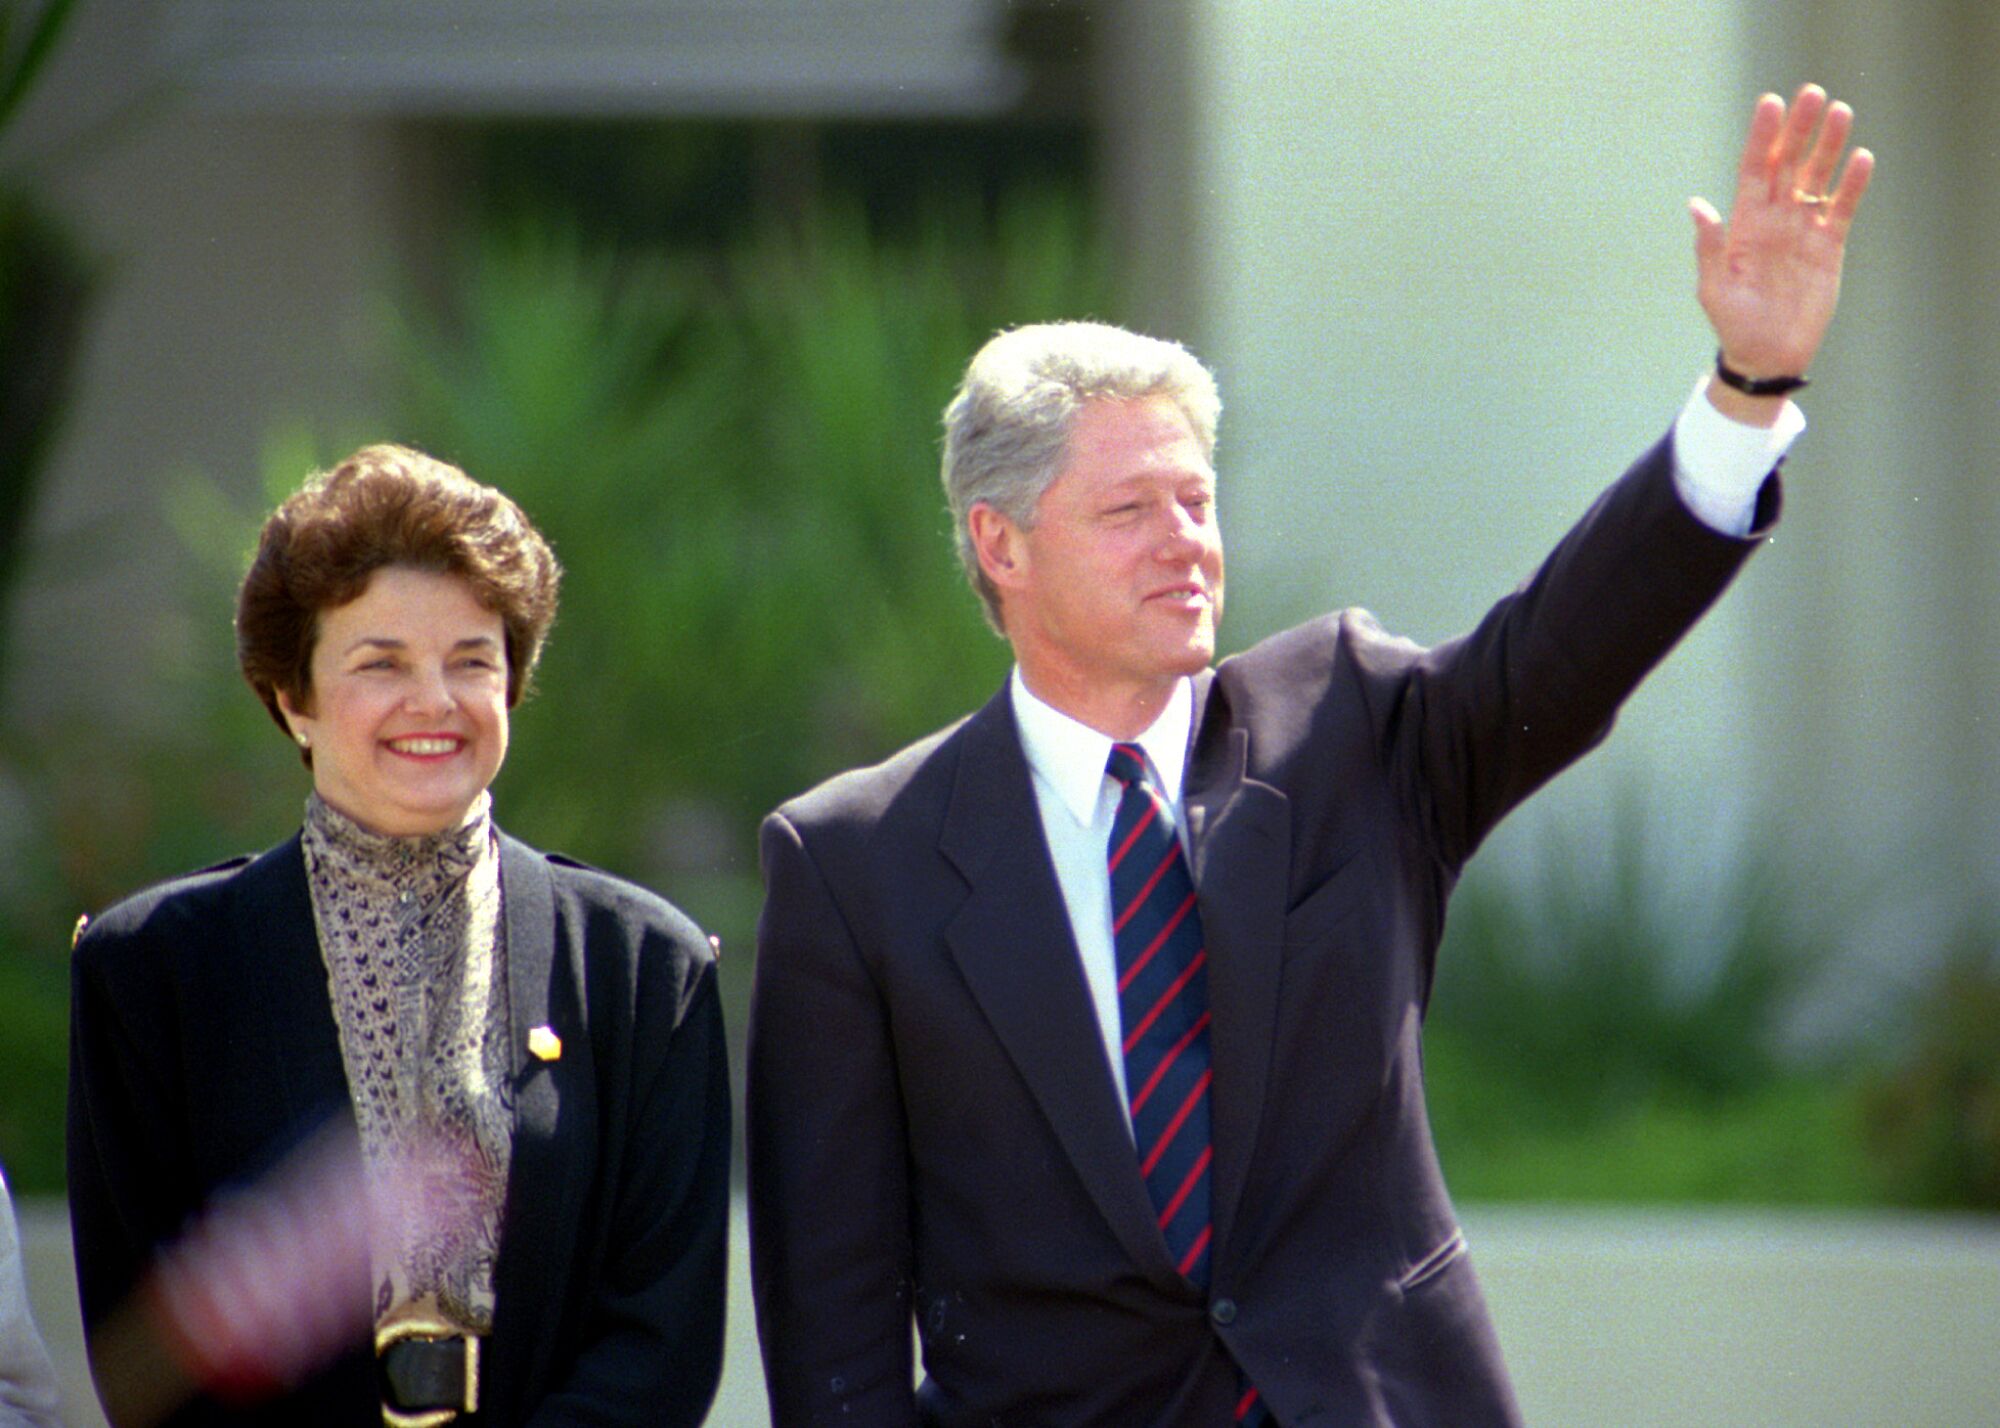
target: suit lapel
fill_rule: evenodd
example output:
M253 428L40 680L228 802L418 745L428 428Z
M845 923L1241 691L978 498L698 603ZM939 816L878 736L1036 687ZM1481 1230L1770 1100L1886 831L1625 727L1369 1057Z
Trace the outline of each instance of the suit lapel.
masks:
M969 882L971 893L946 930L946 942L969 987L1109 1225L1133 1261L1167 1282L1178 1278L1154 1219L1103 1050L1103 1041L1040 822L1029 772L1004 688L968 722L939 847Z
M589 1132L591 1087L578 971L558 947L552 877L542 856L503 833L501 853L510 1019L510 1082L514 1103L514 1136L496 1298L501 1305L529 1306L498 1315L490 1385L500 1414L531 1357L548 1349L533 1340L548 1319L533 1306L560 1301L566 1289L583 1178L572 1169L589 1163L588 1155L572 1153L566 1142ZM298 839L269 852L244 874L249 895L239 905L237 937L242 975L270 1014L246 1020L246 1028L268 1041L256 1053L284 1113L278 1127L293 1137L352 1107ZM527 1051L529 1029L549 1025L564 1039L564 1055L555 1061L538 1060Z
M1273 786L1247 778L1248 732L1231 725L1227 709L1214 698L1213 672L1205 672L1195 681L1195 705L1188 772L1183 794L1208 960L1213 1068L1213 1215L1217 1262L1228 1249L1228 1231L1240 1203L1266 1096L1277 1024L1279 980L1290 857L1290 800Z
M589 1048L581 1005L580 968L572 967L567 945L559 945L552 877L544 857L504 833L501 838L501 869L510 1015L510 1082L514 1111L514 1127L496 1301L504 1306L561 1299L573 1248L569 1235L577 1220L581 1177L574 1171L590 1163L589 1156L567 1154L566 1142L584 1133L592 1117ZM496 1326L532 1326L540 1321L534 1313L516 1310L499 1314ZM530 1033L546 1027L560 1040L560 1051L540 1036L541 1056L529 1051Z
M250 991L245 1003L260 1008L260 1016L242 1019L240 1034L259 1038L249 1064L258 1068L257 1080L273 1097L271 1125L251 1132L257 1141L282 1152L335 1114L352 1114L352 1104L306 874L300 839L296 836L259 857L241 876L246 895L237 904L235 973Z

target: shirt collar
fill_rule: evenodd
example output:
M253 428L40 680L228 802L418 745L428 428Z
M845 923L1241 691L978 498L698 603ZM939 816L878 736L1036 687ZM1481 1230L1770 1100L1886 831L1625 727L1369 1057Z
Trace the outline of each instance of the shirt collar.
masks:
M496 855L489 792L481 792L458 825L434 834L407 836L376 833L336 810L315 792L307 796L304 829L305 846L312 861L338 870L363 887L392 895L409 894L423 905L462 885L478 863Z
M1027 761L1083 826L1091 824L1095 815L1113 740L1051 706L1029 690L1017 665L1010 680L1011 703ZM1146 752L1168 805L1176 805L1180 799L1192 714L1192 682L1186 676L1177 681L1164 709L1151 726L1134 740Z

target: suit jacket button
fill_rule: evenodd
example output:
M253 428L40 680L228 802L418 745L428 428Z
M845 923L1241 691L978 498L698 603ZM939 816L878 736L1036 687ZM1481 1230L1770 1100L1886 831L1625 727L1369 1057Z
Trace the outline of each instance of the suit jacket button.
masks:
M1237 1317L1237 1307L1232 1299L1222 1298L1214 1302L1210 1310L1210 1316L1213 1322L1220 1326L1227 1326L1233 1323Z

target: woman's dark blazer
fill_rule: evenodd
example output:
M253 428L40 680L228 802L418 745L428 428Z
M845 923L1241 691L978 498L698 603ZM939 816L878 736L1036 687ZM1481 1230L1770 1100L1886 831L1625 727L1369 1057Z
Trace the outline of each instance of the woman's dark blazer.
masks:
M481 1409L465 1425L699 1424L720 1378L731 1136L727 1073L713 950L697 927L668 903L632 885L501 836L516 1127L497 1275L495 1328L482 1349ZM217 1190L252 1180L332 1117L352 1136L352 1111L298 836L275 848L138 894L87 925L74 952L68 1137L69 1193L82 1309L97 1373L103 1321L139 1280L152 1255ZM201 1401L173 1423L379 1424L371 1349L358 1343L324 1373L281 1402L238 1413ZM530 1028L547 1025L562 1039L559 1058L540 1061L526 1049Z

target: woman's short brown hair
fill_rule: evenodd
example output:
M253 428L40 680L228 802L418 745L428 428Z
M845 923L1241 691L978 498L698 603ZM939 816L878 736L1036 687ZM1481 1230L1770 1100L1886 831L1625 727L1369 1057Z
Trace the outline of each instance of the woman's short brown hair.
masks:
M472 480L458 469L407 447L380 443L362 448L326 472L314 474L268 517L239 592L235 625L239 667L281 728L291 733L277 699L282 691L300 708L311 707L311 663L322 613L360 597L375 571L395 565L453 575L465 581L481 604L501 616L505 630L509 708L518 703L528 688L556 609L560 567L546 541L516 504L500 491Z

